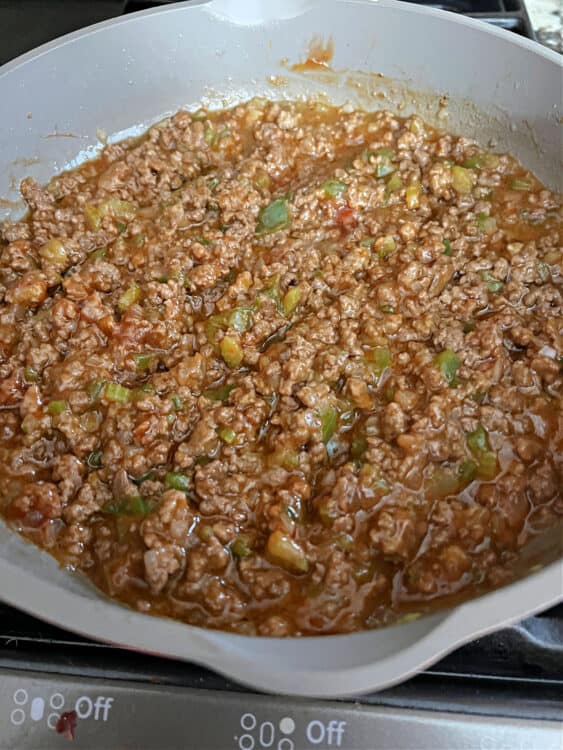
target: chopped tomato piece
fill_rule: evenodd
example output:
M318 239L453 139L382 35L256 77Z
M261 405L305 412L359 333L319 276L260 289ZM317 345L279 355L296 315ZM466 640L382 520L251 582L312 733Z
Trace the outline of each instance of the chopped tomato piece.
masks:
M357 218L353 209L347 206L339 208L336 212L336 223L341 226L345 229L349 231L355 226L357 222Z

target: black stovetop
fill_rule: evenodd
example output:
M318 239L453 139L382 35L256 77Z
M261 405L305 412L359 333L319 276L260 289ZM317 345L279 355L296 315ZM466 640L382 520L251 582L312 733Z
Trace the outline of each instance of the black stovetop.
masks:
M546 612L463 646L421 674L394 688L360 698L360 702L373 705L470 713L481 715L493 714L520 718L562 720L563 672L563 603ZM0 669L20 670L53 674L77 675L83 678L99 678L212 690L246 692L245 688L198 666L124 650L110 645L97 643L46 624L16 610L0 604Z
M0 0L0 65L17 56L47 41L85 26L130 12L143 10L172 2L174 0ZM535 37L523 0L408 0L418 4L464 14L512 31L530 38Z

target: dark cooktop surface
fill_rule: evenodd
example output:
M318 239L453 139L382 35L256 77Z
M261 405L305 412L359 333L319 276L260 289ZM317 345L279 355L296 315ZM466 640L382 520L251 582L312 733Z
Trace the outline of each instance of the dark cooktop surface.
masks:
M154 657L91 641L40 622L13 609L0 606L0 750L56 750L72 739L72 747L84 750L305 750L341 748L350 750L561 750L563 735L563 605L460 648L423 673L391 689L350 700L320 701L259 694L195 665Z
M0 0L0 65L17 56L47 41L85 26L127 13L164 5L174 0ZM408 0L419 4L464 14L513 31L529 38L535 38L523 0L437 0Z
M505 715L544 718L563 717L563 603L546 612L477 640L455 651L421 674L400 685L376 694L363 696L358 700L371 704L470 712L481 714L501 712ZM0 604L0 668L70 674L93 678L100 677L204 689L246 691L243 687L198 666L137 653L89 640L44 623L10 607Z

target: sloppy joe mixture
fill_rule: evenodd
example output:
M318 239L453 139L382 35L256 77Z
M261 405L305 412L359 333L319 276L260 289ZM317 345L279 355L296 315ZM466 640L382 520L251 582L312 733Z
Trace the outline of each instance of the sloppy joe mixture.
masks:
M173 617L195 625L270 636L347 632L381 625L510 582L524 545L563 516L563 333L561 219L559 199L510 156L488 153L468 138L437 132L419 119L310 104L254 101L225 112L182 112L152 128L144 138L106 146L98 159L56 177L45 188L27 178L20 187L30 211L24 220L0 225L0 510L9 524L71 568L84 572L107 594L145 612Z

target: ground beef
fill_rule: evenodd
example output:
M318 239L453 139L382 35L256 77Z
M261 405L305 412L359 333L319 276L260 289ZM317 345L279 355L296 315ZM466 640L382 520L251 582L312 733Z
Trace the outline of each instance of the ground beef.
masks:
M305 104L254 101L225 112L182 112L152 128L145 137L108 146L99 158L42 186L25 179L20 188L30 210L25 220L0 226L0 511L13 526L68 565L83 571L109 594L142 611L247 634L278 636L347 632L380 625L502 585L521 572L522 546L563 515L563 269L560 200L510 156L488 153L471 140L437 132L418 119Z

